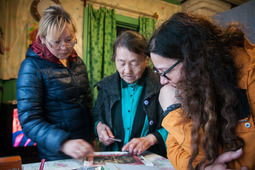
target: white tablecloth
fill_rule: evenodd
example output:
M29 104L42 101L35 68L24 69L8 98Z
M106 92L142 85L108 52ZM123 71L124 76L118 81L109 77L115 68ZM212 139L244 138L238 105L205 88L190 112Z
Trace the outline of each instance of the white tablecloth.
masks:
M44 170L62 170L79 169L83 165L82 160L68 159L64 159L66 160L48 161L46 161L44 166ZM168 159L165 158L156 154L150 152L146 152L142 154L145 159L153 163L155 169L164 170L174 170L173 166L171 164ZM32 163L30 164L23 164L22 166L22 170L39 170L40 166L40 163ZM101 167L101 170L112 170L108 167L104 166L105 167ZM133 167L132 170L134 170Z

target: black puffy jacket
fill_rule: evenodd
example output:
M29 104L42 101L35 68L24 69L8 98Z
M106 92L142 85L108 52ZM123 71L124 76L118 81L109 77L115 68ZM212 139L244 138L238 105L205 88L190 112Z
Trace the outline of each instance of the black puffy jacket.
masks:
M62 143L69 139L83 139L91 143L92 139L91 113L92 105L91 89L90 88L86 67L82 60L78 56L75 62L70 62L70 70L61 64L54 63L39 57L28 47L26 58L22 63L19 72L17 83L17 95L19 119L24 133L33 141L37 143L40 157L49 160L55 160L59 159L70 158L62 153L60 150Z

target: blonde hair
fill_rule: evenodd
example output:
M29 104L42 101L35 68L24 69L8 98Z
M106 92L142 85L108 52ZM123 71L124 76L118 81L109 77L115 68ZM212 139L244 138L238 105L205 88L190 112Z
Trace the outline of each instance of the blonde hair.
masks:
M55 35L54 36L57 40L61 34L66 27L73 29L74 33L74 35L77 31L76 23L69 13L64 10L61 6L57 5L55 6L51 6L46 9L43 14L39 22L39 26L36 39L37 38L40 37L39 36L44 38L48 35L51 36Z

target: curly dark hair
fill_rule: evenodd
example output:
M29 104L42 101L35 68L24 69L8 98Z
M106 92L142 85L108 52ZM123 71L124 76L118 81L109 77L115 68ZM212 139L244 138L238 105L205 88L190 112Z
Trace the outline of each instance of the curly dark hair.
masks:
M202 146L204 154L204 158L199 162L198 167L205 163L208 165L212 164L218 156L220 147L226 151L236 150L244 145L244 141L235 134L235 130L238 120L239 95L240 91L238 87L237 78L237 73L240 68L236 68L231 51L232 47L243 47L244 43L244 34L237 23L229 25L225 28L222 28L211 21L206 17L185 12L178 12L160 26L151 38L148 49L150 53L154 53L166 58L182 59L183 63L180 80L177 85L180 92L180 99L182 103L184 121L190 118L193 122L191 131L192 137L192 154L189 160L188 168L193 170L192 164L199 152L199 129L202 128L204 132L204 137L202 142Z

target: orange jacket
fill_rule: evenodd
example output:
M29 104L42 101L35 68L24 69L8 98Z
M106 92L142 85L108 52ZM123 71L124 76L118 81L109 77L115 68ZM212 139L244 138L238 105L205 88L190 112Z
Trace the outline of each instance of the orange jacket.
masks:
M247 40L245 43L245 49L235 49L233 50L236 57L236 64L242 64L241 71L239 77L239 87L242 89L246 89L247 95L249 101L251 113L247 121L240 122L237 127L237 134L245 141L245 145L243 149L243 155L238 159L229 164L230 168L240 169L241 166L245 166L251 170L255 169L255 118L255 50L253 44L252 46ZM180 108L169 113L163 120L162 125L169 133L166 143L167 147L167 155L169 160L174 167L181 170L187 169L188 166L188 162L192 152L191 145L191 132L192 122L190 119L184 126L183 119L181 115L182 109ZM203 151L201 145L200 146L198 155L193 163L193 167L195 167L203 157ZM200 129L200 143L203 138L203 131L204 130Z

